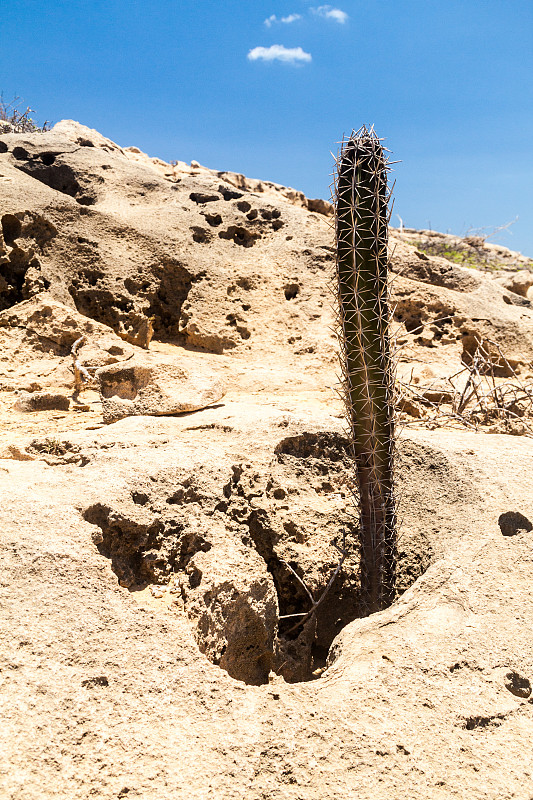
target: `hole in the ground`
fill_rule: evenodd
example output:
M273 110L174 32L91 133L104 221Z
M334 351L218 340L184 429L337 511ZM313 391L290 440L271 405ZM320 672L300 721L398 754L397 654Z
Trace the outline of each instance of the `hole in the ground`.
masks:
M295 283L290 283L285 285L284 290L286 300L291 300L295 298L299 294L300 290L300 286Z
M15 244L15 240L21 236L22 229L22 225L19 219L15 216L11 214L6 214L2 216L1 223L4 241L8 246L13 247Z
M289 682L309 680L318 676L323 668L330 644L342 627L360 614L357 583L358 562L353 519L338 493L330 493L323 517L310 511L313 499L299 496L303 490L287 492L274 475L291 487L297 484L307 487L303 493L313 492L324 483L324 474L339 492L345 483L349 461L347 440L337 434L306 434L285 439L276 448L276 460L271 472L263 477L265 493L274 499L279 510L253 509L247 520L251 540L267 565L276 586L280 616L274 667ZM308 590L316 603L329 582L338 562L338 552L332 545L333 540L342 537L343 530L352 546L352 554L331 586L327 599L303 625L302 620L312 607ZM236 488L228 487L230 503L227 512L230 516L237 514L239 493L246 495L250 476L245 474L238 477ZM320 563L309 553L319 542L329 555L325 559L323 548ZM287 511L291 505L295 506L296 518L287 518ZM260 494L262 483L252 489ZM284 532L280 534L280 522Z
M504 536L513 536L525 532L531 532L533 529L533 525L529 519L522 514L516 511L502 513L497 521L501 531Z
M122 513L102 504L98 503L89 507L83 514L86 521L100 528L101 533L93 538L100 553L111 560L112 569L116 574L121 586L129 588L135 586L150 584L166 584L174 572L185 569L193 555L199 551L208 552L212 546L198 533L185 529L179 521L155 515L144 521L135 520L132 514Z
M219 194L210 194L198 192L193 192L188 196L192 201L198 204L203 204L218 201L221 199Z
M220 231L218 235L223 239L232 240L237 244L246 247L252 247L257 239L261 238L261 234L247 230L246 228L239 226L231 226L225 231Z
M218 190L222 195L225 201L233 200L234 199L239 199L243 197L243 193L228 188L221 185Z
M348 439L332 431L300 434L283 438L262 468L235 463L226 483L206 472L200 482L196 476L177 478L175 471L163 478L140 484L123 500L112 505L97 503L86 510L83 517L98 528L92 537L101 553L109 559L121 585L133 589L153 584L156 598L166 593L186 612L201 652L236 679L253 684L266 683L271 669L292 683L318 678L326 665L332 642L344 626L361 615L357 515L352 499L355 477ZM442 453L408 442L398 466L399 488L417 509L440 493L452 468ZM413 519L409 512L398 555L398 595L407 588L427 569L444 526L437 508L435 539L427 529L427 514ZM457 477L456 490L448 488L450 504L467 494L475 505L477 497L463 475ZM341 544L344 533L348 555L335 577L340 554L333 544ZM302 620L332 581L328 592L315 614L302 625Z

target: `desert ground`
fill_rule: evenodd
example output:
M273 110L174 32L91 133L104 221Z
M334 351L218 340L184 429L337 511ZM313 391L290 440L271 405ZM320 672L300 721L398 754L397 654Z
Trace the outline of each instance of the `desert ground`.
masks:
M533 736L533 260L486 240L408 229L390 229L391 305L398 394L397 488L400 515L397 596L389 609L362 617L354 478L340 388L334 313L334 237L331 205L284 186L179 161L168 164L133 147L123 148L90 129L67 119L48 132L0 134L0 484L1 488L0 657L0 797L12 800L111 798L193 800L405 800L533 800ZM322 595L339 562L338 544L345 538L350 551L317 613L294 631L294 622Z

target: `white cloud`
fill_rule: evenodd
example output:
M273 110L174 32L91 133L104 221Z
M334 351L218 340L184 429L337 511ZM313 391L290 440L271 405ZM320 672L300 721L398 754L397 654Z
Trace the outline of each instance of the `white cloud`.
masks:
M347 13L337 8L333 8L329 5L323 5L312 9L313 13L324 18L331 19L341 24L343 24L347 21L348 17Z
M268 27L271 27L274 23L281 22L279 23L289 24L298 20L302 18L300 14L291 14L285 17L278 18L274 13L270 17L264 20L264 24Z
M271 61L278 60L285 63L310 62L312 59L311 54L304 51L301 47L291 48L287 48L282 45L273 45L267 48L265 47L257 47L250 50L247 55L248 60L254 61L258 60L267 61Z

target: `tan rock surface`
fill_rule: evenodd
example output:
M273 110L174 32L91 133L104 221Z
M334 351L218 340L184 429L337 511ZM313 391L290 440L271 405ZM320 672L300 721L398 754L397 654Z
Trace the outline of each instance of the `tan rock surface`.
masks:
M357 551L350 494L353 477L335 385L335 350L328 283L332 274L330 221L295 196L195 166L164 164L67 120L48 134L0 136L1 293L0 471L2 550L0 617L0 796L14 800L87 797L336 800L341 797L494 800L533 797L532 627L533 485L531 438L424 427L425 411L401 435L398 460L400 506L399 597L390 609L359 620ZM399 375L434 397L471 356L479 339L495 341L524 381L533 371L533 310L508 300L511 293L489 275L426 252L393 233ZM209 408L178 416L132 416L104 426L100 399L91 387L81 393L89 411L15 413L15 391L63 391L72 386L70 347L82 333L87 336L79 357L92 368L118 362L182 366L190 374L218 374L229 391ZM338 562L336 543L345 532L352 552L315 620L296 640L287 635L294 614L308 610L309 600L294 571L317 599ZM156 334L148 353L116 336L152 315Z
M103 422L110 423L127 416L151 415L160 416L197 411L219 401L225 393L224 386L214 373L200 373L198 367L189 372L186 367L186 362L178 363L174 360L139 358L136 360L99 368L94 375L98 384L102 406Z
M16 411L28 412L54 410L68 410L70 403L69 398L64 395L59 393L43 392L35 392L33 393L24 394L18 398L13 407Z

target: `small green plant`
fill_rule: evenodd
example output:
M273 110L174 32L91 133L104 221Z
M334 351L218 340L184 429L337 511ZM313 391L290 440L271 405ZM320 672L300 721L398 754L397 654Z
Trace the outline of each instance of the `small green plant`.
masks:
M39 452L57 456L62 455L65 451L64 445L58 437L48 437L40 441L32 442L32 446Z
M20 98L16 97L10 102L4 101L3 92L0 96L0 133L26 133L45 132L51 128L47 121L40 127L29 114L35 113L29 106L24 110L20 110L21 102Z
M338 327L344 383L344 398L357 477L361 568L361 598L364 613L373 613L391 605L395 592L397 553L396 515L393 475L394 431L394 384L389 342L389 312L387 296L388 261L387 245L389 216L387 206L390 194L387 184L387 163L381 141L372 129L362 128L343 141L336 165L335 187L337 284L339 316Z

